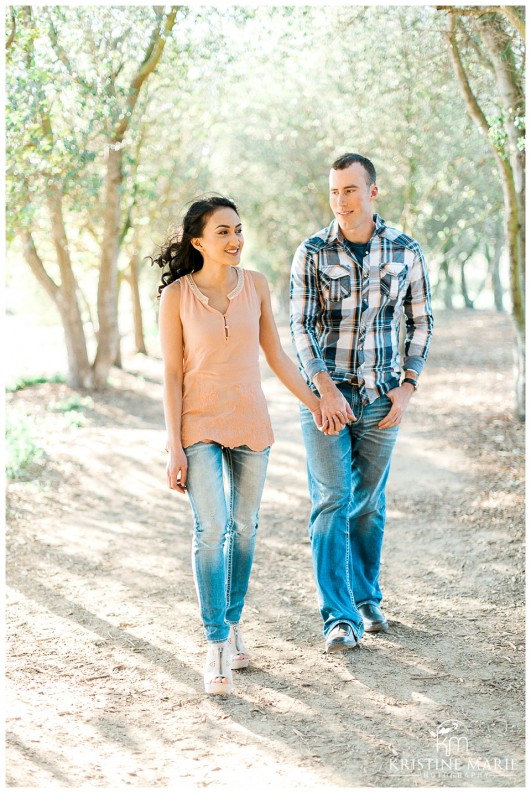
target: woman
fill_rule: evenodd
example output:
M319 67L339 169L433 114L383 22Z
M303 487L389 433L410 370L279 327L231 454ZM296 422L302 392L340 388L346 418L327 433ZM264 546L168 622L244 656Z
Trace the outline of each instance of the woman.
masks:
M249 658L239 627L253 559L259 508L273 435L265 399L260 384L259 345L270 367L291 392L310 409L319 428L322 424L319 400L300 376L296 367L282 349L273 316L267 280L262 274L238 268L244 242L241 222L236 205L227 198L216 196L194 201L184 217L181 234L167 242L156 261L163 269L160 297L159 325L164 369L164 405L168 453L167 476L170 489L188 494L194 517L192 553L194 579L208 648L204 676L206 694L229 694L233 688L232 670L248 666Z

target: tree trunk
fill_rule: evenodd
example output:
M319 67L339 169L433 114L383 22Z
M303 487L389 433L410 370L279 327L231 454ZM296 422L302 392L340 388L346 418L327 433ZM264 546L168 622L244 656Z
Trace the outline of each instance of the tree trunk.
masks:
M506 212L505 213L506 237L508 245L510 268L510 287L513 319L516 331L515 344L516 383L515 388L516 411L519 419L523 421L525 417L525 367L525 346L525 310L524 279L525 241L524 218L520 213L520 207L513 180L509 178L510 166L506 161L501 170L508 172L503 182Z
M440 267L440 272L444 273L443 294L444 307L449 310L454 310L453 299L453 294L454 288L453 279L450 274L449 269L449 262L446 258L442 263Z
M503 288L500 276L500 262L503 246L503 240L498 232L495 239L494 245L489 257L489 270L494 301L496 311L500 312L504 312L503 293Z
M93 388L93 371L89 362L85 338L82 325L80 326L79 319L72 310L69 296L60 295L58 306L61 315L67 353L68 371L67 383L72 387L89 389Z
M466 282L465 267L469 257L465 256L461 261L460 266L461 290L464 301L465 307L468 309L474 309L474 301L471 299L468 291L468 287Z
M143 59L131 81L125 103L111 136L107 151L107 167L103 200L104 225L97 302L98 326L96 355L92 368L89 362L81 314L77 298L77 285L71 265L62 211L63 196L59 187L52 184L49 189L48 202L52 224L52 235L61 276L61 285L57 284L48 274L36 250L30 229L21 231L25 257L37 279L58 308L64 327L69 369L69 382L76 387L101 388L105 386L110 369L119 358L119 339L117 293L118 256L120 244L122 169L122 148L143 84L157 67L180 8L173 5L164 13L162 8L156 7L156 19ZM42 133L53 150L54 140L50 115L45 111L41 116ZM28 17L28 28L33 28L31 7L23 6L23 13ZM28 69L33 67L35 53L32 43L28 52Z
M161 26L160 21L154 26L142 63L131 81L123 113L117 122L107 149L108 154L104 204L104 227L98 295L98 311L99 325L98 346L94 366L94 383L96 388L104 388L111 367L119 356L119 339L117 293L118 258L120 244L121 208L121 191L123 179L122 160L122 147L142 86L159 62L167 39L175 22L178 6L171 6Z
M129 281L131 289L133 309L134 331L135 348L137 353L143 354L147 355L147 351L144 336L142 309L140 296L139 279L139 266L138 255L135 251L131 257L129 264Z
M501 151L495 143L491 142L501 174L504 198L506 239L510 266L510 287L513 317L516 333L515 363L517 367L515 396L517 417L523 419L525 412L524 388L525 384L525 370L518 368L525 365L525 308L524 285L525 251L525 156L520 144L526 132L515 124L516 115L523 112L523 92L518 82L518 72L515 68L511 41L490 18L490 15L484 15L477 28L485 45L494 69L500 102L504 116L504 125L510 145L508 151ZM448 20L451 53L459 83L468 112L489 139L490 125L473 91L461 59L456 39L456 20L450 12Z
M99 329L97 351L94 363L94 384L96 388L103 388L106 384L108 374L117 357L119 341L117 310L117 284L120 220L120 195L123 178L121 145L109 144L104 202L104 226L97 300Z
M517 416L520 421L525 421L525 382L526 362L525 337L522 337L519 326L515 326L516 342L514 348L514 358L516 382L515 392L516 402L516 412Z
M116 350L116 355L112 365L115 367L121 369L123 368L122 361L122 345L121 343L122 339L118 326L118 342ZM117 322L119 319L119 313L120 293L124 276L122 272L118 269L116 281L117 285L116 294L116 312ZM121 246L121 241L119 241L119 250Z
M56 306L60 314L65 338L68 368L68 384L75 388L92 388L92 370L89 362L85 335L81 318L75 295L74 285L74 299L69 291L73 286L72 282L68 287L63 282L59 287L46 273L43 263L36 249L32 235L29 231L25 231L21 234L23 242L24 256L31 270L48 295Z
M525 267L525 155L522 143L525 139L525 130L515 123L516 116L524 114L524 98L515 62L511 40L498 23L482 16L479 27L480 33L493 64L499 94L504 111L504 126L509 143L508 150L509 156L499 157L499 163L502 174L504 191L506 234L509 252L511 292L513 315L516 332L515 347L516 375L516 387L515 391L517 415L522 421L525 415L525 369L520 368L525 366L525 298L524 289Z
M481 34L492 60L496 76L499 92L505 112L504 125L510 143L509 150L509 159L505 157L499 158L504 186L507 233L510 253L513 305L517 306L516 322L520 327L523 320L524 268L525 243L525 155L522 144L525 139L525 131L516 125L515 118L518 113L523 113L523 97L517 81L517 72L512 51L510 39L498 28L484 21L481 27Z

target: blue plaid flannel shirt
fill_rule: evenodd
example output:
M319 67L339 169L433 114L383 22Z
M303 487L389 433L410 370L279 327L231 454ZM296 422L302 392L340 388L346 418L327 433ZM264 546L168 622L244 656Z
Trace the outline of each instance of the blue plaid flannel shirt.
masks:
M318 372L327 370L335 383L350 382L358 385L364 403L371 402L399 385L401 372L400 331L402 313L405 318L405 341L402 367L421 374L428 353L433 326L428 270L418 241L387 225L377 213L373 217L376 227L361 266L349 250L336 220L300 245L293 259L290 288L290 328L301 370L310 385Z

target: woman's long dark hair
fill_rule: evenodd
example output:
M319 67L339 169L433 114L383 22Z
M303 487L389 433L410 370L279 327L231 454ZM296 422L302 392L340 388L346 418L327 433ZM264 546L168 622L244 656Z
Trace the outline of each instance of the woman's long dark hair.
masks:
M181 230L175 234L171 235L161 247L160 255L152 259L152 263L157 264L162 270L161 283L158 289L159 298L164 287L183 276L201 270L203 263L203 256L191 243L191 239L201 237L206 223L208 219L217 208L224 207L232 209L239 215L237 207L233 201L223 196L208 196L194 201L190 206L183 219Z

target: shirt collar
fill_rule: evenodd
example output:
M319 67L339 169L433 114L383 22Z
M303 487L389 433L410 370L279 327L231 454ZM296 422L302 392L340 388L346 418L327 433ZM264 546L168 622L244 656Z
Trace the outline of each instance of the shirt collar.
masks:
M237 281L235 286L231 292L227 296L229 300L232 300L239 295L243 288L244 284L244 271L239 267L234 267L237 277ZM191 274L186 274L186 278L193 292L201 302L207 305L209 304L209 300L207 296L203 294L197 286Z
M337 242L343 243L345 239L342 233L337 220L334 218L327 230L327 242L330 244ZM380 215L376 213L372 216L376 226L374 231L373 236L381 234L385 230L386 226L385 221Z

